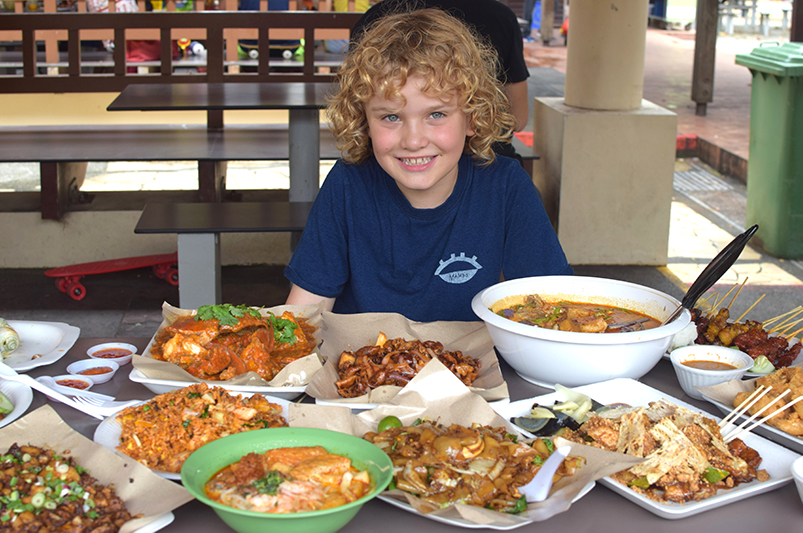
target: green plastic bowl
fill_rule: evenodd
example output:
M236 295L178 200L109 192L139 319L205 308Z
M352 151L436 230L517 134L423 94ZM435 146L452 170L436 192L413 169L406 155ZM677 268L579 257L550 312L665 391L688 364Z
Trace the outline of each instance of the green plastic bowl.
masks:
M344 527L356 514L366 502L374 498L385 489L392 479L393 467L390 458L380 448L365 440L346 434L328 430L305 428L268 428L230 435L206 444L191 454L184 463L181 472L182 483L193 496L213 509L228 526L241 533L261 533L267 531L280 531L284 533L332 533ZM235 462L250 452L263 453L271 449L285 447L318 446L322 446L332 453L349 457L356 468L368 471L375 488L370 493L360 499L342 506L324 510L290 514L271 514L235 509L216 502L207 497L204 490L205 483L221 469Z

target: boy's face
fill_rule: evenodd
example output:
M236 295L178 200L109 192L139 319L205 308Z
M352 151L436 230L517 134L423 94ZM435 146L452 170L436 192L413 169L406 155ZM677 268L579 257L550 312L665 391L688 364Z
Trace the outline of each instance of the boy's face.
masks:
M368 130L375 156L380 165L395 181L412 206L420 209L437 207L447 199L453 190L457 177L459 160L463 152L466 137L474 134L469 124L469 117L458 108L456 99L452 98L445 103L439 98L422 92L423 80L419 77L410 77L400 92L406 100L406 105L400 100L388 100L377 94L366 103Z

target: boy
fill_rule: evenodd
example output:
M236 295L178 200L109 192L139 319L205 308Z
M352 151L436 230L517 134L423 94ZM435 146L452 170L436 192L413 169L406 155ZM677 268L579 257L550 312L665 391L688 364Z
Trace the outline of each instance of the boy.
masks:
M378 20L349 52L339 72L340 90L331 102L327 113L343 154L324 182L297 248L284 273L293 284L287 304L310 304L324 301L327 308L340 313L396 312L416 321L477 320L469 304L476 293L498 282L502 274L508 279L539 275L568 275L572 272L529 176L514 159L494 156L492 144L509 136L515 121L496 75L496 53L457 19L438 9L425 9L390 15Z

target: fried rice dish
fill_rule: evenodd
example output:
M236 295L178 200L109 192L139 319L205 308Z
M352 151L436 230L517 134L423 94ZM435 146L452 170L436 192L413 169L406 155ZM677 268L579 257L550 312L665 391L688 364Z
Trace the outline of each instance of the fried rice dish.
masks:
M41 532L50 531L108 533L117 532L123 524L133 518L127 510L125 504L112 488L101 484L71 458L49 449L29 445L21 446L15 443L0 458L0 529L16 532Z
M248 397L233 395L221 387L209 387L202 382L185 388L162 394L143 404L128 407L116 415L121 427L120 442L116 449L152 469L167 472L178 473L187 457L194 451L209 442L228 435L262 428L285 427L287 422L283 415L281 406L270 402L263 396L258 394Z

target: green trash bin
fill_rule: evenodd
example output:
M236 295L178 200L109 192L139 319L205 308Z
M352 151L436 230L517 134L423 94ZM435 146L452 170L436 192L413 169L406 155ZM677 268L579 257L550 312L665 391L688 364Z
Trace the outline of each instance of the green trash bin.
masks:
M803 258L803 43L767 43L754 49L748 54L740 54L735 57L736 64L747 67L752 75L746 221L748 227L758 223L759 229L755 237L767 252L776 257L794 259Z

